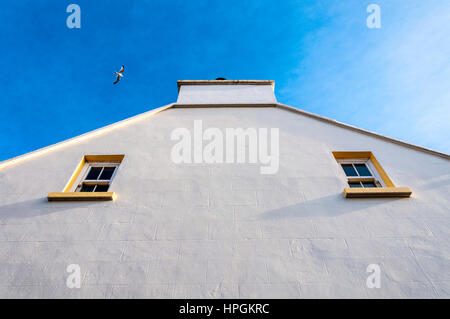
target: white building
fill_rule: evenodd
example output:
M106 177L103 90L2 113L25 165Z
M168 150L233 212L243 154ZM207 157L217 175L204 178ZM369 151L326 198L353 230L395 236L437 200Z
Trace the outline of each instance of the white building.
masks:
M357 298L409 298L413 297L446 298L450 297L450 156L373 133L278 103L273 92L273 81L216 81L178 81L179 95L177 102L60 143L0 163L0 297L65 298L298 298L334 297ZM193 140L192 157L199 156L196 163L175 163L172 150L178 141L170 139L175 129L184 128L194 136L194 124L201 120L202 129L214 128L225 136L227 128L279 129L279 156L275 174L261 174L261 156L251 164L248 156L243 163L211 163L194 149L198 144ZM251 153L253 146L250 142L243 146Z

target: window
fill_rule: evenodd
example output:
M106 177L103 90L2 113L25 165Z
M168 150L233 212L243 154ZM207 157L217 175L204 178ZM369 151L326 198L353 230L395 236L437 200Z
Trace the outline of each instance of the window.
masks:
M409 197L412 193L408 187L396 187L390 179L375 157L371 152L366 151L364 152L333 152L333 155L341 168L347 179L348 187L344 189L344 196L348 198L357 197Z
M347 159L349 160L338 160L343 170L347 177L348 181L349 187L354 188L382 187L381 178L377 176L376 171L372 164L369 160Z
M114 178L125 155L84 155L62 192L50 192L47 197L48 201L101 200L112 200L116 198L115 193L111 191L111 185Z
M97 163L86 163L87 166L84 178L80 179L80 180L75 190L77 192L107 192L110 186L111 182L120 163L103 163L99 162Z

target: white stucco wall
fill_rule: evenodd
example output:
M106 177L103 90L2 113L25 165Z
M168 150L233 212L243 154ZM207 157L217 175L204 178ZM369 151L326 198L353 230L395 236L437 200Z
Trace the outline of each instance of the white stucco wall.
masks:
M235 104L258 103L276 103L276 99L272 85L240 85L181 85L177 103L180 104Z
M22 162L0 170L0 297L66 298L71 297L215 298L219 297L242 298L386 297L393 298L422 297L450 297L450 242L449 225L450 163L446 159L397 145L281 109L266 108L201 108L171 109L139 122ZM280 169L277 175L261 175L257 164L204 164L176 165L170 161L170 132L177 127L191 128L195 119L202 119L204 126L221 128L276 127L280 128ZM411 187L414 196L408 199L346 199L341 195L346 183L343 173L330 153L335 150L371 150L396 185ZM126 154L111 187L119 196L115 202L46 202L48 192L61 191L84 154ZM82 272L81 289L68 289L65 284L68 264L79 264ZM381 270L381 289L366 288L366 266L379 263Z

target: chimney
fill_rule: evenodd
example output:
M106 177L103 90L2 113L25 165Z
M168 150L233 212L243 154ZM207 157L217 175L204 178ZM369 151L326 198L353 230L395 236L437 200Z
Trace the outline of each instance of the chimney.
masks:
M274 92L274 80L227 80L223 78L218 78L215 80L181 80L177 81L178 87L178 95L177 104L196 105L206 104L211 105L217 104L221 105L242 104L272 104L277 102Z

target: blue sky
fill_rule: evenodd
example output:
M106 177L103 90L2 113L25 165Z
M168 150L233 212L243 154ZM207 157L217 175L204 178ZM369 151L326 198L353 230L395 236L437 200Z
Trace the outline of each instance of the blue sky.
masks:
M389 136L450 154L450 0L346 0L300 1L236 0L218 1L212 0L90 1L18 0L2 2L0 36L2 41L0 89L2 100L0 111L0 160L4 160L75 136L175 101L177 97L176 79L214 79L220 76L229 79L272 79L276 81L276 94L280 102ZM67 29L66 24L66 6L76 2L81 8L81 29ZM370 29L366 27L367 5L375 3L381 7L381 29ZM125 79L113 87L114 73L123 63L126 67Z

